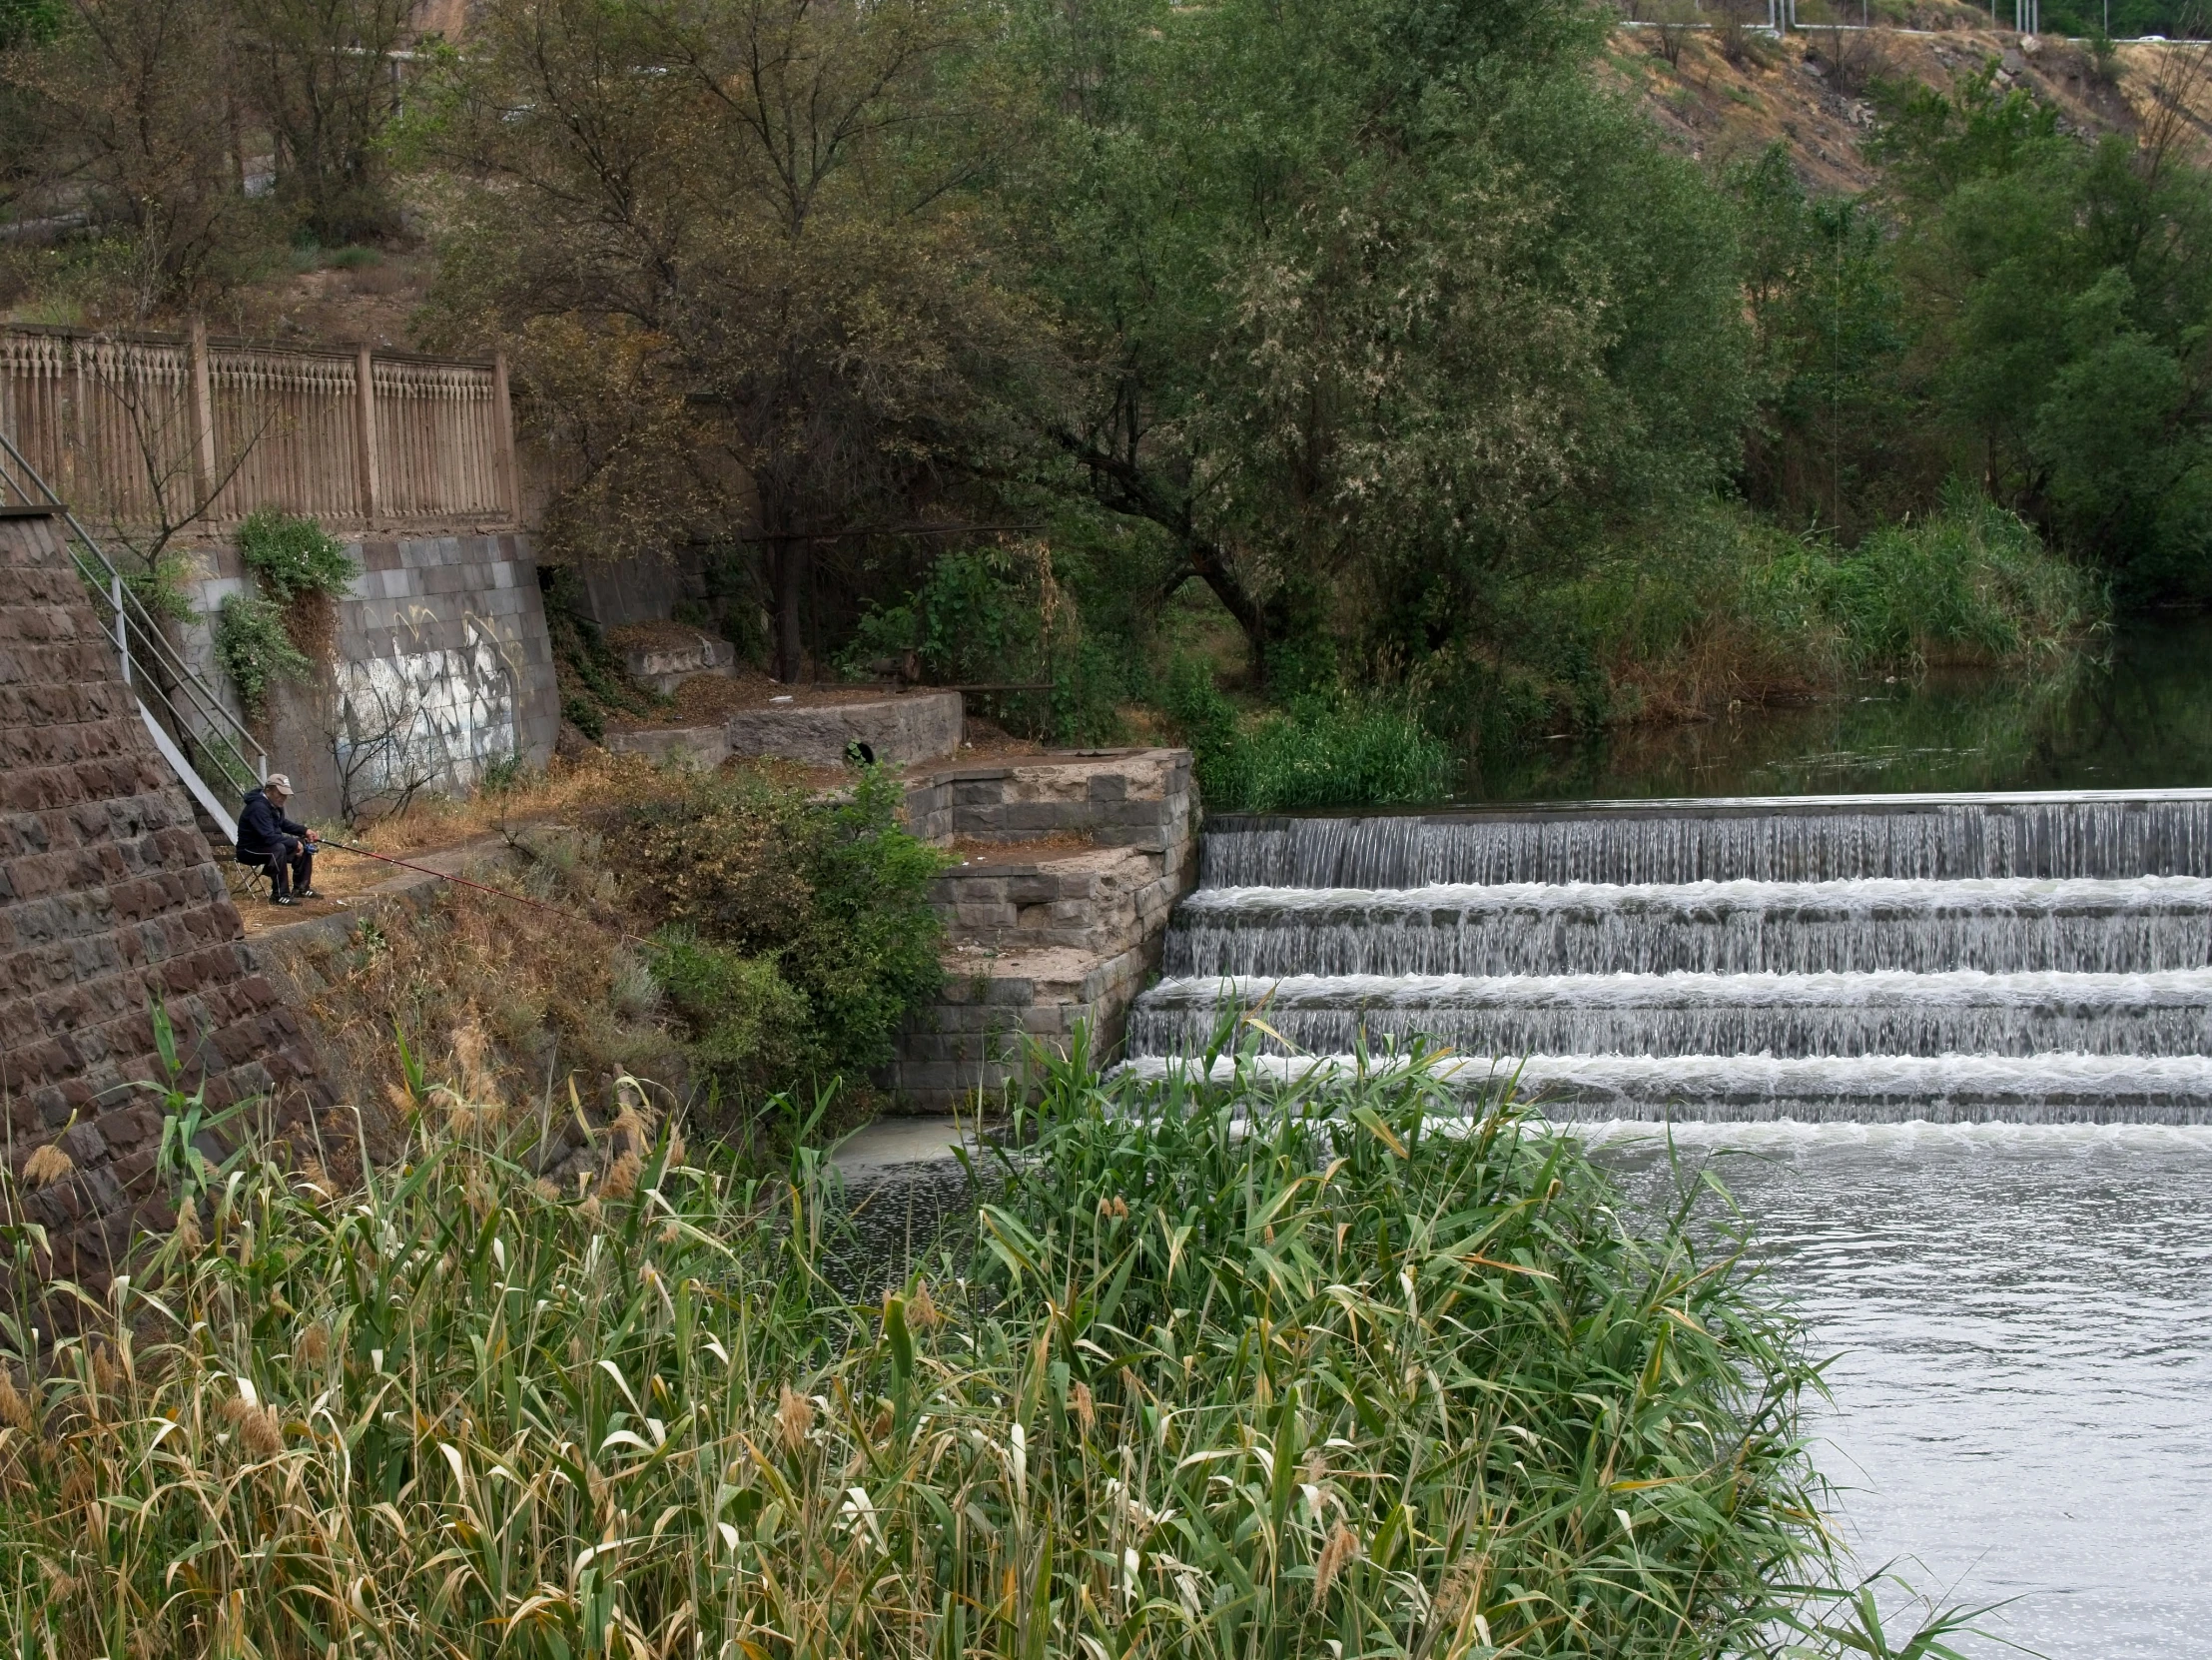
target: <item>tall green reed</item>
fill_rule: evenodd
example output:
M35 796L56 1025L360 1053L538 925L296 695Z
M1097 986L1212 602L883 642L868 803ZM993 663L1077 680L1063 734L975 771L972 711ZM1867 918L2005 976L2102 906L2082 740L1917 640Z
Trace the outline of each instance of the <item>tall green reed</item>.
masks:
M343 1195L266 1149L248 1154L103 1297L64 1283L71 1319L7 1327L0 1432L0 1630L18 1655L859 1656L1676 1655L1834 1651L1856 1626L1823 1624L1834 1566L1796 1416L1815 1375L1787 1318L1764 1307L1725 1235L1709 1250L1682 1215L1641 1239L1582 1155L1501 1097L1469 1118L1423 1062L1321 1084L1105 1080L1077 1060L1038 1058L1024 1151L991 1161L973 1241L946 1240L875 1298L843 1295L821 1270L839 1215L827 1166L811 1152L769 1182L690 1163L671 1125L618 1124L597 1175L556 1190L532 1174L537 1124L450 1091L420 1090L404 1154ZM26 1288L38 1243L21 1229L0 1234Z

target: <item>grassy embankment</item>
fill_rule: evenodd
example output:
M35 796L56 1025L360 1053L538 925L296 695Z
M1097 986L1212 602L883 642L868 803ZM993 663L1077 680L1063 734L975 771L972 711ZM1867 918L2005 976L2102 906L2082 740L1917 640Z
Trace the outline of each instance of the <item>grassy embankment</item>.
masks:
M2050 550L2021 518L1955 486L1936 514L1874 531L1852 550L1779 529L1744 510L1719 505L1671 521L1656 548L1643 539L1569 584L1532 577L1500 587L1498 633L1521 642L1512 656L1459 666L1444 687L1418 672L1394 695L1317 690L1278 708L1244 710L1220 691L1205 664L1185 656L1168 675L1161 701L1193 750L1209 807L1260 810L1436 801L1454 788L1461 750L1440 733L1464 733L1467 746L1509 745L1550 730L1652 727L1708 719L1737 707L1836 696L1862 675L1972 666L2021 680L2064 675L2103 629L2109 606L2096 578Z
M1609 1182L1573 1146L1501 1102L1464 1134L1440 1133L1452 1104L1420 1069L1358 1081L1331 1098L1243 1079L1153 1098L1056 1064L1032 1121L1041 1157L1013 1168L971 1237L949 1240L881 1294L849 1298L821 1272L836 1214L818 1157L802 1153L784 1179L743 1183L633 1113L592 1181L558 1192L528 1174L545 1111L412 1080L404 1156L341 1196L261 1155L191 1172L180 1230L57 1343L8 1322L0 1398L0 1621L9 1654L829 1656L1637 1655L1836 1653L1862 1605L1810 1591L1838 1570L1798 1417L1817 1372L1728 1236L1675 1216L1632 1234ZM20 1228L6 1236L18 1299L31 1298L35 1242Z
M864 1079L885 1058L903 1017L938 988L942 927L926 896L943 856L901 827L902 789L888 773L855 774L850 790L824 798L771 768L703 773L657 768L637 758L600 756L458 803L432 803L368 831L369 844L393 854L498 830L511 852L468 871L470 879L537 902L535 907L448 885L419 909L386 907L341 941L317 940L285 955L345 1099L378 1104L401 1081L392 1033L432 1070L466 1070L504 1091L575 1088L584 1108L612 1107L621 1074L654 1078L688 1101L695 1125L734 1143L783 1133L760 1115L772 1097L842 1076L857 1086L840 1094L839 1119L866 1111Z

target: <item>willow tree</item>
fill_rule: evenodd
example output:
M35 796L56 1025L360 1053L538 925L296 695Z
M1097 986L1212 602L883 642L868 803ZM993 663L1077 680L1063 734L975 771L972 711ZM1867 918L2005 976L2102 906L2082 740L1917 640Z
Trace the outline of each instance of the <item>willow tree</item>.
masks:
M1642 120L1592 75L1603 21L1573 0L1228 0L1196 8L1157 0L1082 0L1033 7L1024 49L1059 95L1051 135L1009 180L1025 210L1034 274L1086 371L1086 396L1053 433L1062 454L1103 506L1162 526L1180 551L1167 585L1201 578L1244 629L1260 672L1300 680L1338 638L1382 661L1480 634L1484 582L1505 568L1570 571L1594 519L1711 486L1732 462L1744 406L1744 347L1729 212L1687 161L1664 154Z
M897 0L861 7L804 0L495 0L472 26L471 54L454 63L415 140L460 179L447 205L438 303L443 336L505 341L548 436L570 460L572 483L553 510L549 534L576 552L623 553L745 532L768 547L780 674L800 673L811 549L826 535L911 516L1013 440L1006 390L1023 382L1038 338L995 275L993 227L971 187L1006 128L972 50L978 24L962 0Z

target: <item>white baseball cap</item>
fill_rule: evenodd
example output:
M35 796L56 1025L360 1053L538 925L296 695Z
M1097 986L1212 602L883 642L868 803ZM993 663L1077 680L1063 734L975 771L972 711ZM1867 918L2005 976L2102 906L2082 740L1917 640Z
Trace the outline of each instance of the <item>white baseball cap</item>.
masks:
M287 796L294 793L292 783L288 776L281 773L273 773L265 780L264 790Z

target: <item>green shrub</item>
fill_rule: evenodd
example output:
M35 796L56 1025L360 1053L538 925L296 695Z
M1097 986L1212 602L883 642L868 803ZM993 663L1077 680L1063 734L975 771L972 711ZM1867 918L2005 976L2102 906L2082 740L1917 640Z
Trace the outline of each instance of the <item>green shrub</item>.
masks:
M1184 658L1171 667L1162 701L1190 747L1202 799L1213 810L1271 811L1437 802L1449 795L1457 775L1453 757L1408 705L1384 696L1339 692L1298 697L1287 707L1242 724L1203 663Z
M174 551L157 554L146 570L124 573L121 579L154 621L185 623L193 621L197 614L184 587L191 568L190 562L184 554Z
M783 979L772 957L746 957L734 950L703 943L685 930L669 928L653 940L649 956L652 977L689 1030L687 1052L700 1081L711 1082L716 1103L758 1101L796 1068L807 1052L811 1014L806 998Z
M267 506L250 515L239 528L236 540L243 563L254 573L262 593L282 606L306 594L335 598L346 592L359 570L341 544L312 517L289 515Z
M215 658L232 681L249 715L259 716L265 709L269 687L279 678L307 675L313 665L291 640L281 608L272 600L234 592L222 600L214 630Z
M901 662L911 654L931 683L1041 687L1037 690L970 693L970 707L1018 732L1068 742L1106 742L1119 729L1112 698L1125 686L1112 648L1089 636L1074 598L1055 570L1056 553L1041 546L950 551L936 558L919 587L897 605L871 607L860 619L839 661L843 673L858 676L882 661Z
M1499 582L1490 599L1491 627L1512 645L1489 658L1464 658L1436 672L1430 716L1477 737L1473 748L1510 750L1532 738L1629 721L1709 718L1738 705L1833 694L1856 674L1914 669L1931 662L1971 663L2040 674L2076 651L2107 615L2108 600L2093 577L2046 547L2028 524L1966 486L1952 484L1934 514L1874 530L1854 550L1777 527L1737 503L1710 501L1641 525L1595 553L1571 582L1529 575Z
M784 1074L859 1076L888 1058L900 1021L942 983L939 952L944 932L927 894L944 855L903 830L903 788L880 769L868 769L847 798L823 803L750 777L700 774L618 810L610 831L626 891L644 916L694 953L670 959L697 989L686 1016L702 1039L728 1019L747 1032L757 1023L750 1010L774 1003L758 981L742 979L738 959L770 964L804 1010ZM732 959L697 955L710 947L737 954ZM717 986L729 987L731 1004L717 1003Z
M1215 766L1234 748L1238 737L1239 719L1237 709L1219 689L1209 665L1197 657L1179 656L1171 663L1163 683L1161 702L1201 770L1210 765Z
M2104 611L2096 586L2079 569L2047 550L2031 525L1956 480L1946 488L1938 511L1920 520L1875 530L1849 555L1829 558L1818 578L1828 610L1839 624L1853 662L1864 668L1941 659L2000 662L2055 656L2069 647Z

